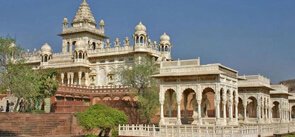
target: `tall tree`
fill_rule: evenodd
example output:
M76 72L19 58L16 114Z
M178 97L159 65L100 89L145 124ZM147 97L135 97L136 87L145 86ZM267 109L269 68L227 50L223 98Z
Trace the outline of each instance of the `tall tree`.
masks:
M25 63L25 59L21 57L22 52L21 48L15 44L15 40L8 38L4 38L0 37L0 69L1 67L0 75L0 92L8 92L18 98L14 110L17 110L20 100L23 99L28 102L32 102L32 100L41 100L46 97L54 95L57 88L57 82L54 78L55 72L54 70L42 70L36 71L26 64Z
M148 59L144 59L140 61L141 62L137 61L130 67L132 68L123 68L123 69L119 71L121 83L130 87L130 90L136 91L138 94L138 101L140 116L145 119L147 123L150 123L152 118L157 111L159 106L158 93L158 86L157 81L151 76L156 73L157 70L156 63Z

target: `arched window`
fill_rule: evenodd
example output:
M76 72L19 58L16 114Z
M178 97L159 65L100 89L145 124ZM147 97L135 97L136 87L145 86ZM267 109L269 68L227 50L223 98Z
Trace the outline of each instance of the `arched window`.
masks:
M168 46L165 46L165 51L168 51Z
M72 44L72 51L74 51L76 43L76 41L73 41Z
M140 43L143 44L144 43L144 39L142 35L140 38Z
M81 51L80 53L79 51L79 59L80 59L84 58L81 56L83 56Z
M70 50L70 42L67 42L67 46L66 49L67 47L66 51L69 52Z
M48 60L48 56L46 54L44 57L44 62L47 62Z
M96 43L94 41L92 44L92 49L95 50L96 48Z

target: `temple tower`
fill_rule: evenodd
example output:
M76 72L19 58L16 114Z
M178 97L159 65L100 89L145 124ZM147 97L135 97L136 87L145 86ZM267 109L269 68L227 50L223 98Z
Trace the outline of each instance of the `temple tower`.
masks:
M60 35L62 38L63 43L62 44L62 52L65 53L73 53L75 50L78 41L84 41L79 43L84 43L83 47L94 50L105 47L104 46L104 39L108 38L104 35L104 28L105 24L103 20L101 20L99 24L99 28L97 28L97 23L86 0L83 0L83 1L80 5L72 22L70 26L69 27L68 19L64 18L62 26L62 32Z

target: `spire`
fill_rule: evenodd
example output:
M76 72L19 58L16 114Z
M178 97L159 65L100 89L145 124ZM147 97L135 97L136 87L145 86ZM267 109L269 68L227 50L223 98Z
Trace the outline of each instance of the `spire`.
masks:
M83 1L80 6L73 20L73 24L76 23L82 23L86 22L96 25L96 22L94 17L88 4L86 0L83 0Z

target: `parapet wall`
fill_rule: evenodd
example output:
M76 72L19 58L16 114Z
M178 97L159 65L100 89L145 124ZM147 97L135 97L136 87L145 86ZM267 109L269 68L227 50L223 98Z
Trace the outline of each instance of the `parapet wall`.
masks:
M77 136L82 132L81 128L77 125L77 121L73 114L35 114L13 113L0 113L0 136L3 137L27 136L41 137L66 137Z

